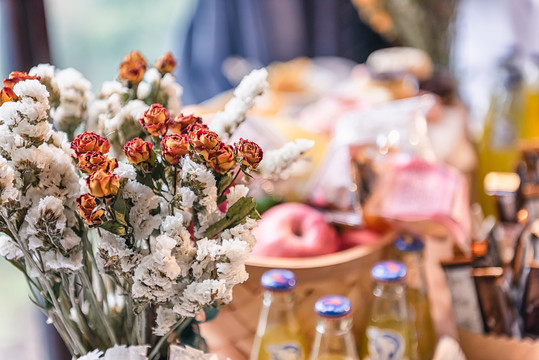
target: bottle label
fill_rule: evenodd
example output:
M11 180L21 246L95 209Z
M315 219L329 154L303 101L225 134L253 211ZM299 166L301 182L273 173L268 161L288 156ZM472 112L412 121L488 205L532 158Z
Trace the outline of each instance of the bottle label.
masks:
M291 343L275 344L266 346L266 351L269 356L270 360L300 360L303 358L302 353L302 347L297 343L293 342Z
M369 327L367 330L368 344L369 360L409 360L404 357L405 349L405 343L402 335L397 332L391 330L374 327Z

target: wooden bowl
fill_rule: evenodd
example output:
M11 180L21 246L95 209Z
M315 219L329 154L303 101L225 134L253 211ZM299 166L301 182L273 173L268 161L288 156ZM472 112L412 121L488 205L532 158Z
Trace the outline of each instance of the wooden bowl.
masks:
M291 258L253 257L247 261L247 270L250 275L248 281L234 288L234 300L219 311L217 318L201 325L201 330L212 352L217 354L223 359L228 357L234 360L248 359L256 330L262 301L262 288L260 284L260 278L265 271L275 268L283 268L291 270L296 274L298 281L297 290L297 312L308 344L311 344L315 327L314 303L321 297L332 294L345 295L352 301L354 312L354 331L357 342L361 333L371 294L372 286L370 270L375 263L385 258L388 246L394 238L394 234L389 234L380 239L378 243L365 246L359 246L328 255L305 258Z

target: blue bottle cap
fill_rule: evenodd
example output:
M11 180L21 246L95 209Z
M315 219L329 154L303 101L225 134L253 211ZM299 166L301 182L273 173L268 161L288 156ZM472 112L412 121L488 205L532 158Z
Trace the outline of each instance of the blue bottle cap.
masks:
M371 270L371 274L374 280L384 282L394 282L403 280L406 276L407 270L406 266L402 263L397 261L382 261L373 266Z
M395 240L394 244L397 249L403 252L418 252L423 250L425 246L423 241L420 239L416 237L412 236L401 236Z
M261 283L263 287L269 290L276 291L285 291L293 289L296 285L297 281L294 273L288 270L282 269L272 269L264 273L261 278Z
M334 318L346 316L350 313L352 308L351 303L349 299L345 297L337 295L331 295L322 298L317 301L314 306L315 312L319 315L323 317L327 317Z

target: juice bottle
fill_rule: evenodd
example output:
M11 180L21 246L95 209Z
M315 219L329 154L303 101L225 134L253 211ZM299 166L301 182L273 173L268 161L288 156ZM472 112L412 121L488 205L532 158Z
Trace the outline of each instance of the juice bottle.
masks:
M522 76L519 70L509 59L501 63L498 68L498 78L493 91L489 108L485 119L483 133L478 143L478 164L476 178L476 195L485 215L496 215L495 206L491 198L485 193L483 183L485 176L490 172L494 171L509 172L514 170L519 158L519 153L517 147L517 142L527 130L523 130L524 125L522 96ZM539 117L536 122L539 124Z
M529 57L525 65L525 82L523 93L523 106L524 110L521 125L518 129L518 139L528 139L539 140L539 54L534 54Z
M423 254L424 244L422 240L417 237L407 235L397 238L394 244L398 252L399 259L404 263L407 268L407 275L405 281L407 285L406 298L410 309L409 313L415 330L417 336L418 348L418 356L419 360L431 360L434 355L436 344L436 338L431 317L426 278L424 270Z
M351 303L349 299L345 297L336 295L331 295L319 299L315 304L315 311L318 316L316 328L316 332L312 350L310 360L358 360L355 342L353 335L351 332L352 324L352 318L351 314L352 310Z
M305 343L300 329L300 325L296 315L295 306L295 294L294 289L296 285L296 276L290 271L282 269L273 269L264 273L261 279L261 283L265 290L263 296L263 303L253 347L250 358L252 360L273 360L277 359L298 360L303 360L306 358Z
M406 286L403 281L406 276L407 270L405 265L396 261L382 261L371 268L371 275L375 282L370 312L360 352L362 360L417 360L417 338L414 334L412 325L409 316L406 294Z

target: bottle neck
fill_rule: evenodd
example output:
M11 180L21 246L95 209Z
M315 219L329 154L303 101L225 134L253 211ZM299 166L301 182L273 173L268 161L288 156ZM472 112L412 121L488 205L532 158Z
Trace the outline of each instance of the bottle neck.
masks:
M358 359L355 341L354 337L351 331L352 325L352 316L336 319L323 317L319 316L317 320L316 333L311 354L311 359L345 359L354 360Z
M294 332L299 331L299 324L295 317L295 291L289 291L284 292L278 291L272 291L266 290L263 295L263 304L260 316L257 332L261 335L265 332L267 328L282 325Z
M350 332L352 327L352 317L350 316L343 318L335 319L323 317L319 316L317 322L316 331L322 334L329 336L342 336Z

